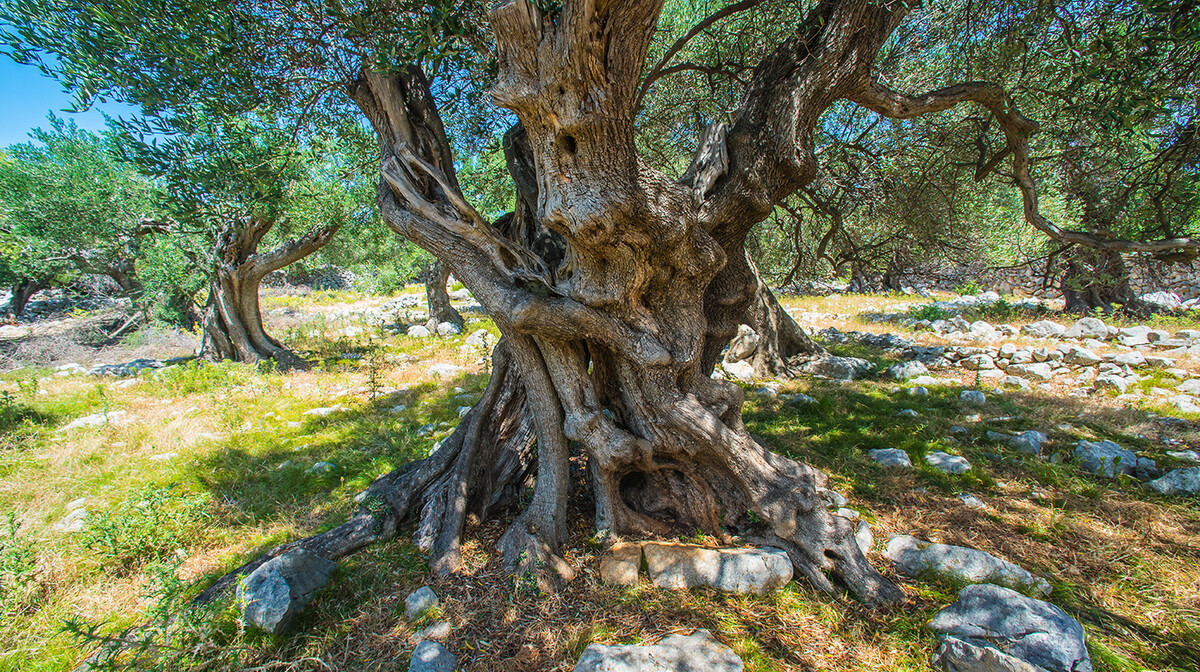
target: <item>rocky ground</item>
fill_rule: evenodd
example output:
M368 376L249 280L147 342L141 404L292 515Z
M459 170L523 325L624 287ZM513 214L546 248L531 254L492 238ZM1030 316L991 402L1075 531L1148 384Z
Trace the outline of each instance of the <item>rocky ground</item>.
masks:
M831 356L798 363L799 377L756 381L739 360L722 363L721 373L745 382L747 426L763 443L830 473L827 506L857 524L859 546L910 598L905 606L877 612L813 590L770 550L705 535L611 545L594 538L585 488L573 500L567 559L578 576L561 594L547 595L506 578L491 548L509 521L501 518L471 528L462 576L432 580L415 548L405 540L365 550L332 566L320 559L286 558L243 585L242 598L175 635L207 669L384 670L924 670L1118 670L1195 670L1200 664L1200 517L1194 492L1200 487L1198 324L1175 316L1138 325L1113 319L1066 320L1041 302L1004 303L996 297L834 296L782 298L791 313L831 349ZM269 546L340 522L372 478L436 448L482 391L497 331L465 294L456 295L467 328L428 324L417 288L397 297L266 291L266 326L314 362L313 370L284 374L234 365L198 366L181 341L87 346L0 375L3 405L0 453L0 511L12 512L15 527L0 537L0 670L67 670L89 646L62 635L63 620L83 619L101 628L150 619L155 609ZM14 350L39 337L23 324L4 334ZM75 334L88 315L61 318L57 336Z

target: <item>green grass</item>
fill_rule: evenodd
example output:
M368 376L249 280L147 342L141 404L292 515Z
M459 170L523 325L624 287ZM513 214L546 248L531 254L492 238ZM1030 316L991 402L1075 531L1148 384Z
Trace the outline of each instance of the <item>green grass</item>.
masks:
M336 526L354 509L353 498L380 475L422 456L458 422L458 408L479 399L487 376L470 374L453 381L431 381L422 374L428 362L453 360L466 337L415 340L372 328L347 336L351 321L308 316L289 333L288 342L316 362L312 371L284 373L250 366L189 364L143 375L133 388L85 378L40 380L48 371L3 374L0 381L9 395L0 409L0 513L11 512L14 523L0 532L0 585L16 587L0 595L0 670L49 672L70 669L86 647L63 634L64 621L98 625L100 634L154 619L166 605L177 604L223 573L275 545ZM1034 460L987 439L986 430L1013 432L1037 428L1050 435L1047 453L1067 455L1076 440L1106 438L1172 465L1144 412L1031 392L991 394L985 407L962 408L957 387L931 387L928 397L910 396L906 385L869 379L851 384L789 380L784 392L805 392L819 401L802 407L748 391L743 413L747 427L776 450L822 468L876 530L877 549L892 532L981 547L1047 576L1056 589L1050 598L1086 625L1097 670L1157 669L1181 672L1197 668L1200 627L1195 608L1200 518L1194 501L1152 495L1136 482L1099 479L1082 473L1068 460ZM403 620L403 597L428 582L445 598L440 616L454 622L451 649L491 661L527 661L513 669L568 668L588 644L652 642L668 631L707 627L742 656L748 670L926 670L935 641L922 625L938 609L954 600L957 587L938 580L904 582L912 600L902 609L871 611L838 596L817 594L802 580L764 597L657 589L645 584L620 590L598 583L591 511L573 512L569 554L587 568L560 596L515 589L499 570L493 547L513 512L469 529L463 577L436 578L405 532L396 541L372 546L340 561L332 583L303 613L292 634L271 638L242 629L230 600L183 622L208 669L314 668L316 658L337 669L404 670L415 625ZM95 514L84 534L63 535L48 529L80 495ZM105 410L124 410L137 421L60 432L69 420ZM944 475L923 461L935 449L965 456L975 467L963 476ZM913 472L888 471L866 457L871 448L903 448L914 462ZM836 354L866 357L883 369L896 358L858 345L835 346ZM956 496L968 492L988 501L988 511L966 510ZM1143 387L1172 387L1170 375L1156 371ZM321 460L337 466L325 477L307 471ZM342 406L326 416L305 415L310 408ZM1190 428L1177 437L1195 446L1200 437ZM894 416L901 407L919 411L915 419ZM466 328L497 332L490 320Z

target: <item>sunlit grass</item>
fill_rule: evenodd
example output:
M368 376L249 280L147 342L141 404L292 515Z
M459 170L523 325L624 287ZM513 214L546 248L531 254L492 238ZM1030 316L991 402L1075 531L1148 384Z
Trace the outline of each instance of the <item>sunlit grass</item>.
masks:
M281 373L268 367L183 365L163 372L146 372L130 387L109 379L47 377L50 371L7 373L0 380L14 410L0 447L0 512L13 511L22 523L20 536L33 542L37 588L20 608L0 621L0 670L69 670L84 651L60 632L64 619L79 617L114 628L142 621L149 606L154 567L136 558L114 572L105 550L83 545L84 535L51 531L71 501L83 496L90 511L120 511L136 492L153 487L188 502L204 502L195 533L153 536L177 545L178 572L195 590L269 547L338 525L355 508L353 501L376 477L425 454L459 422L459 408L476 402L488 380L482 354L463 343L479 327L497 333L490 320L473 320L459 337L416 339L349 319L308 310L287 342L314 363L310 370ZM909 395L911 385L870 379L847 384L813 380L783 381L783 392L811 394L818 403L796 406L747 386L746 426L776 450L818 466L872 526L879 550L891 533L983 548L1045 575L1056 588L1050 599L1085 623L1097 670L1192 670L1200 637L1200 562L1193 550L1200 542L1200 518L1194 501L1150 495L1138 482L1095 479L1067 460L1029 458L987 439L986 431L1042 430L1050 436L1046 455L1067 454L1076 440L1108 438L1168 465L1176 464L1156 437L1166 433L1191 446L1200 442L1194 429L1164 429L1139 409L1102 400L1065 398L1042 390L989 395L985 406L962 408L957 396L964 383L930 387L928 396ZM468 530L463 577L434 578L406 535L341 560L332 585L305 611L292 634L270 639L242 631L229 604L213 617L230 654L216 669L245 669L273 662L300 669L318 657L337 669L404 670L416 626L403 620L403 598L420 584L429 583L444 597L441 615L454 625L449 648L498 670L569 669L589 643L642 643L694 627L708 628L744 658L748 670L925 670L935 642L922 623L955 597L956 585L900 579L875 555L871 559L903 584L912 601L903 609L875 612L814 591L803 580L765 597L601 585L590 511L573 511L568 556L584 570L562 595L525 594L503 575L493 546L512 514ZM975 468L961 476L946 475L925 464L924 456L935 449L964 456ZM914 462L911 473L884 469L866 457L870 448L902 448ZM788 300L816 312L862 310L862 297ZM120 409L126 416L108 424L61 431L73 418ZM433 379L426 370L434 362L459 363L469 372L453 380ZM886 366L896 358L858 345L834 349ZM1174 377L1156 371L1144 385L1173 388ZM913 297L881 297L869 302L882 311ZM957 496L969 493L986 503L986 510L968 509ZM322 460L337 466L325 476L308 472ZM895 417L901 407L919 412L916 418ZM896 331L894 325L870 324L871 331Z

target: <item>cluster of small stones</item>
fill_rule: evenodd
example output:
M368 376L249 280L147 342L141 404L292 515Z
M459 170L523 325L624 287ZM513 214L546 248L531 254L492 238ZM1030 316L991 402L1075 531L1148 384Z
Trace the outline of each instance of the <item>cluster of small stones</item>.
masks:
M1050 381L1066 382L1072 387L1071 396L1086 396L1097 391L1112 390L1120 394L1138 394L1131 387L1145 378L1144 371L1158 368L1179 378L1188 378L1192 374L1175 366L1175 356L1200 355L1200 330L1181 330L1173 333L1144 326L1122 327L1111 326L1096 318L1083 318L1068 327L1047 319L1027 324L1019 330L1008 324L994 325L982 320L970 322L958 316L949 319L913 321L911 325L914 329L931 331L952 340L971 341L977 345L930 346L912 354L931 369L958 367L999 385L1025 389L1037 384L1048 390ZM1153 389L1152 394L1166 398L1181 411L1200 414L1200 381L1187 380L1178 385L1174 391L1161 388ZM1043 340L1046 344L1038 347L1008 343L993 345L996 340L1019 335Z
M1016 296L1039 296L1045 298L1060 298L1062 293L1054 284L1046 284L1044 259L997 269L981 263L952 265L940 264L914 269L910 274L916 284L922 284L925 288L949 291L971 282ZM1134 293L1142 296L1158 294L1174 294L1185 301L1200 297L1200 275L1193 264L1169 264L1158 261L1147 255L1123 254L1129 274L1130 286Z

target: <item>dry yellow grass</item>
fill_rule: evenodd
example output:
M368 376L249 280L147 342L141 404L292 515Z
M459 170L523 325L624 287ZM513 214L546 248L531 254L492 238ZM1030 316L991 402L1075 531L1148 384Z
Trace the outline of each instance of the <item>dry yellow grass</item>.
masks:
M71 501L85 494L93 511L115 506L142 485L154 484L211 497L210 520L199 535L180 540L179 575L191 582L225 571L274 543L312 533L345 517L353 496L376 475L421 454L457 420L456 408L478 397L486 371L477 353L461 348L463 337L422 341L386 336L384 362L336 360L337 352L363 352L369 333L357 338L331 337L306 344L326 357L321 367L285 375L219 367L187 392L150 379L130 387L79 377L46 379L28 400L13 376L1 380L0 388L46 415L14 454L0 458L0 504L23 520L22 537L35 541L39 593L0 632L0 670L67 670L81 653L58 630L61 619L76 616L125 624L143 617L153 572L145 565L123 574L107 571L99 555L51 528ZM948 425L964 423L949 391L923 403L920 423L904 425L890 415L899 401L888 384L867 382L846 386L792 380L786 387L821 398L820 409L803 413L750 394L746 423L775 447L823 467L873 524L878 546L892 533L981 548L1046 575L1055 585L1054 601L1082 620L1091 638L1098 670L1138 669L1191 670L1200 662L1200 517L1195 501L1151 497L1138 485L1096 481L1065 465L984 457L997 448L981 439L986 422L970 426L970 438L960 444L942 444ZM343 561L332 587L310 606L293 636L267 641L231 629L232 668L295 670L404 670L415 627L403 619L403 597L424 582L443 597L442 616L454 626L448 645L471 671L569 670L587 643L653 641L669 633L708 627L746 659L748 670L922 670L934 643L920 624L953 597L954 586L898 578L912 599L901 609L872 611L797 583L772 596L754 597L600 584L590 510L583 496L573 502L568 558L580 576L561 593L549 596L512 582L491 549L511 518L496 519L469 530L464 574L436 581L427 575L420 555L404 539L365 550ZM1107 398L1071 401L1045 390L997 397L982 412L986 417L1020 412L1022 426L1049 428L1053 445L1062 448L1078 438L1108 438L1160 453L1156 438L1169 435L1192 447L1200 443L1195 429L1156 426L1141 410ZM977 464L978 478L945 478L922 468L907 474L887 474L862 457L866 449L887 444L917 451L950 445ZM799 311L839 315L820 324L846 330L899 331L895 325L861 322L855 312L914 300L840 296L784 301ZM64 422L106 407L127 412L121 424L58 432ZM455 363L469 369L460 380L434 380L426 371L433 362ZM305 476L304 470L322 458L339 462L339 474L326 480ZM988 505L984 512L968 508L956 495L969 491ZM380 389L410 389L375 401L369 398L372 377ZM346 410L324 417L303 415L308 409L340 405ZM353 321L325 321L324 332L335 335ZM315 307L311 313L334 314L331 304ZM956 373L964 387L975 381Z

